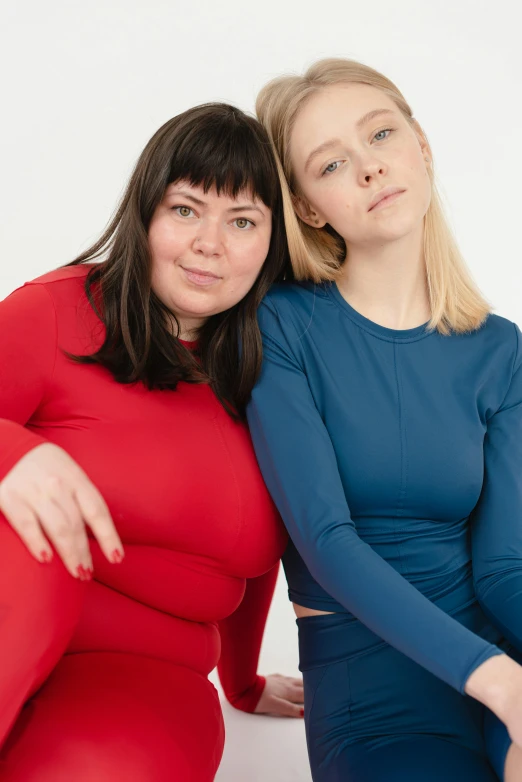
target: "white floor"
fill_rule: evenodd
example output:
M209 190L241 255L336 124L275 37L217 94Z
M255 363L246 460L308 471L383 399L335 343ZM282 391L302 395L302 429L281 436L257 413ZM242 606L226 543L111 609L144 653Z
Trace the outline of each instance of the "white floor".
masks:
M226 728L226 742L223 760L215 782L311 782L307 756L303 721L244 714L232 708L227 702L222 702ZM298 677L297 632L294 615L286 594L286 581L281 573L266 630L259 669L260 673L280 673ZM210 677L219 689L217 677L214 672Z

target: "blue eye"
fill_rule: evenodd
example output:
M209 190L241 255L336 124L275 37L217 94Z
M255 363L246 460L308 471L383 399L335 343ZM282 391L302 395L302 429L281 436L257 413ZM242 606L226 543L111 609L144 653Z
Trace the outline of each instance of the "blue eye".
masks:
M245 218L237 218L234 222L235 225L241 230L246 230L248 227L256 225L252 221Z
M378 141L385 140L389 135L392 131L392 129L391 128L387 128L382 130L375 134L374 139Z
M180 216L186 218L193 216L194 213L192 209L186 206L177 206L173 208L176 213Z
M323 170L322 175L326 174L327 173L333 173L340 166L341 162L342 161L335 161L331 163Z

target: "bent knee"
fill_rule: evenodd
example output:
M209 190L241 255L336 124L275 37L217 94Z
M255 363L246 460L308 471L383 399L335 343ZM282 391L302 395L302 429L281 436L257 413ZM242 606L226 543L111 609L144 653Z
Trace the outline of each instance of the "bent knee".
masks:
M47 638L63 627L69 628L78 618L83 599L85 585L70 575L56 554L51 562L43 564L35 559L15 532L0 515L0 605L2 609L0 617L0 638L3 646L4 638L8 639L6 632L8 627L10 635L24 631L26 637L37 644L39 638Z
M71 577L57 557L50 564L41 564L35 560L15 533L4 520L0 519L0 647L2 651L2 663L0 670L0 741L2 728L9 720L11 712L17 712L25 700L44 681L63 654L78 620L82 605L85 584L81 584Z

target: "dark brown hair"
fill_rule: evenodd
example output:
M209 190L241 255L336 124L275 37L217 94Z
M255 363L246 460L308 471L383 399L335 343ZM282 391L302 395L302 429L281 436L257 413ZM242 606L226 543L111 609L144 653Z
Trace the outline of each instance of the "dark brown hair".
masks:
M228 412L242 416L260 369L262 349L256 314L259 304L273 282L291 275L283 219L281 194L276 166L266 132L258 122L233 106L219 103L210 103L193 108L169 120L151 138L138 160L117 212L99 240L69 265L92 262L104 255L104 261L94 264L86 279L86 292L91 304L106 327L105 341L99 349L90 356L73 356L77 362L102 364L121 383L143 382L150 389L175 389L178 382L209 383ZM272 232L268 256L250 292L234 307L210 317L199 330L197 356L174 337L168 326L174 316L151 290L151 260L147 235L152 216L168 185L179 180L202 186L206 192L211 188L234 198L245 188L272 210Z

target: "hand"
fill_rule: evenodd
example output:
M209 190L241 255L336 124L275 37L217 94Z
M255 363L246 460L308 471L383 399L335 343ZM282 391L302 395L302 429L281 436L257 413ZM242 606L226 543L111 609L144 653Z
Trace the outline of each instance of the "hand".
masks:
M273 716L297 717L303 717L304 713L303 706L304 696L302 679L285 676L278 674L274 674L266 676L266 684L262 695L255 710L255 713L262 714L269 714Z
M92 561L85 524L91 529L107 559L112 562L120 562L123 557L123 547L104 499L77 463L63 449L53 444L47 443L35 447L20 459L0 483L0 510L35 558L41 562L49 562L53 555L51 542L72 576L84 580L90 579L92 574Z
M511 739L518 747L522 749L522 667L505 653L490 658L476 668L467 680L465 687L466 693L473 696L493 711L506 726Z
M522 688L518 686L517 690L512 692L507 707L502 711L502 716L498 715L504 722L507 728L510 737L513 742L522 751Z
M510 737L515 745L522 751L522 667L508 657L506 657L506 662L509 661L509 671L506 671L505 682L502 689L505 689L504 696L498 700L498 705L494 702L495 709L492 709L503 722L506 726Z

